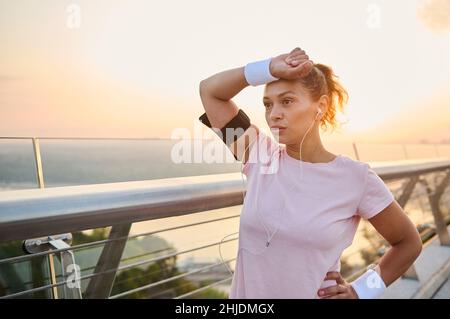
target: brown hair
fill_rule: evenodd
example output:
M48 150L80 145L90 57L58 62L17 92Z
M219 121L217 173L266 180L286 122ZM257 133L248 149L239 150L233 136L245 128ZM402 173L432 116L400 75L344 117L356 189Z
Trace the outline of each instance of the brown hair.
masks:
M348 100L348 94L346 90L339 81L337 75L335 75L331 67L321 64L314 64L314 66L309 74L305 77L298 80L310 93L313 101L317 101L322 95L327 95L329 99L329 102L327 110L321 119L320 126L326 130L330 125L333 130L337 127L336 114L337 110L341 112L343 111L344 107Z

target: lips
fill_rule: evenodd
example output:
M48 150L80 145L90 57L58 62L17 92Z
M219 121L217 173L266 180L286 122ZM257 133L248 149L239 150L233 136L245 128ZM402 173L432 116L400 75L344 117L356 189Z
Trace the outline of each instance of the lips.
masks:
M286 129L286 127L277 126L273 126L270 128L273 133L275 134L279 134L283 133Z

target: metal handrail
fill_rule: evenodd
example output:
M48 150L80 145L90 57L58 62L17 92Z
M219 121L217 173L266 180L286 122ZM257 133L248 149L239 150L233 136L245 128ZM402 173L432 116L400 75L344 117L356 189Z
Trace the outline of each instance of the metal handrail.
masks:
M40 189L5 191L0 193L0 241L9 240L25 239L59 233L79 231L89 229L183 215L215 209L239 205L243 204L243 193L245 189L240 173L223 174L183 177L144 181L101 184ZM385 181L405 177L450 169L450 160L425 161L400 161L395 165L391 163L371 165L376 173Z
M80 231L90 229L184 215L193 213L239 205L243 203L243 194L245 186L239 173L229 173L213 175L195 176L142 181L87 185L24 190L5 191L0 193L0 241L25 239L59 233Z
M385 182L390 181L396 179L420 175L438 171L443 171L450 168L450 159L446 158L428 158L426 159L403 160L397 161L375 162L368 162L374 170Z

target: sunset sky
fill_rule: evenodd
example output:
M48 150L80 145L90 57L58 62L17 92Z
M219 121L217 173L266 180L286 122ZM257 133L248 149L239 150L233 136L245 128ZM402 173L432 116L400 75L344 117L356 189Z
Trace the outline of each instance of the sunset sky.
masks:
M305 49L313 61L331 65L349 91L350 102L342 119L348 122L332 135L324 135L329 140L396 143L401 142L450 142L450 1L389 0L297 1L240 1L236 0L148 1L90 0L86 1L40 0L0 0L0 136L155 137L170 138L175 128L192 129L203 110L198 93L198 84L202 79L223 70L244 65L248 62L288 52L297 46ZM262 98L263 87L248 87L234 99L261 128L266 128Z

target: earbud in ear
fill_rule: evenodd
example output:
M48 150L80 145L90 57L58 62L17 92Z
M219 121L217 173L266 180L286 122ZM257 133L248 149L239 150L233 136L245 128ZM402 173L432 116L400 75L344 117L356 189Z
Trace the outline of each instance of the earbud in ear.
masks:
M322 115L322 110L319 109L317 110L316 119L318 118L321 113Z

